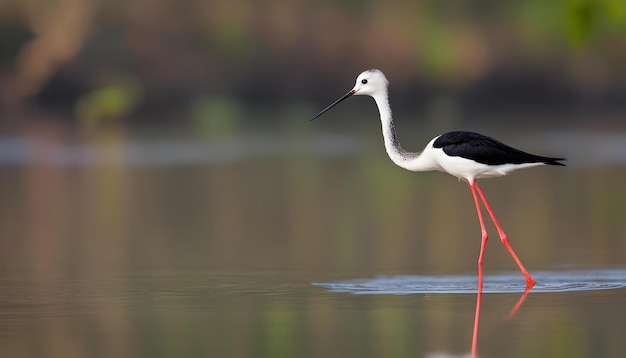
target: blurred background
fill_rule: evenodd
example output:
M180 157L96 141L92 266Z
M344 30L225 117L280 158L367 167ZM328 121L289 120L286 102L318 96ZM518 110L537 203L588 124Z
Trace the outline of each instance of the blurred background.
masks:
M378 66L391 80L394 106L416 111L444 105L459 111L463 119L472 111L552 109L574 113L584 110L624 110L626 5L618 0L509 1L401 2L353 1L318 2L308 1L159 1L3 0L0 4L0 88L3 127L17 126L26 120L57 116L69 123L84 125L96 121L121 121L127 124L165 122L211 122L211 111L238 111L244 126L257 121L297 120L280 115L280 109L302 106L318 107L346 90L360 71Z
M567 168L537 168L482 184L516 251L530 271L575 267L619 267L626 262L626 165L626 3L622 0L407 1L175 0L0 0L0 356L30 357L135 356L282 357L415 357L443 351L461 353L470 349L474 296L356 298L323 293L310 282L399 274L475 274L480 233L468 185L438 173L410 173L394 166L384 152L375 105L370 98L353 98L309 125L307 120L351 88L359 72L376 67L387 73L399 137L406 149L418 151L430 139L446 130L477 130L534 153L568 158ZM518 296L486 296L487 322L481 341L489 356L624 357L624 292L614 295L530 296L525 318L503 328L500 321ZM517 270L493 231L484 266L492 272Z

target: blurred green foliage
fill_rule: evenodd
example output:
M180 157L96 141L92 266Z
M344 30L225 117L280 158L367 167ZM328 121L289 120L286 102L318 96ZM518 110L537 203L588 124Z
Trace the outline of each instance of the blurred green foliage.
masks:
M116 0L95 3L78 0L59 1L53 6L46 0L0 2L0 20L11 25L1 27L0 60L0 98L9 98L12 103L28 103L29 99L49 96L53 101L76 104L78 117L101 118L118 116L132 107L168 103L168 110L179 111L191 110L192 119L207 126L207 131L222 130L214 115L236 117L231 103L214 98L236 98L240 105L275 105L315 98L333 86L342 86L362 69L377 67L386 72L398 90L419 86L435 94L440 89L456 91L455 97L482 91L483 104L493 105L503 93L513 93L510 98L525 98L529 87L542 91L546 85L553 86L544 96L570 91L579 94L624 94L624 82L610 74L622 72L626 57L626 2L622 0L576 0L448 1L426 0L414 2L346 1L333 2L270 0L259 2L247 0L178 1L172 0L145 3ZM98 77L111 72L128 73L143 84L142 101L131 91L117 85L89 92Z
M565 3L565 27L570 41L574 46L579 47L590 44L592 38L608 36L612 32L626 30L626 2L619 0L567 0Z
M206 136L220 136L229 135L237 132L242 115L241 110L242 107L236 99L224 96L220 96L202 95L191 102L189 111L193 122L198 131Z
M138 82L129 78L125 79L101 86L82 96L78 101L76 107L76 116L82 124L89 125L108 122L114 120L122 120L139 104L142 98L142 92L141 87Z

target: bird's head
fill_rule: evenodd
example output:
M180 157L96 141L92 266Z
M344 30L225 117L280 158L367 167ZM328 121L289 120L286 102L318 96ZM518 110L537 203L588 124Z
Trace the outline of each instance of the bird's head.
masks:
M386 92L388 87L388 81L383 72L377 69L371 69L363 72L357 77L355 85L351 92L355 95L365 95L374 96Z
M316 116L312 118L309 122L314 120L333 107L344 100L354 95L368 95L374 97L378 95L386 94L388 86L388 81L383 72L377 69L371 69L363 72L356 78L355 86L350 91L317 114Z

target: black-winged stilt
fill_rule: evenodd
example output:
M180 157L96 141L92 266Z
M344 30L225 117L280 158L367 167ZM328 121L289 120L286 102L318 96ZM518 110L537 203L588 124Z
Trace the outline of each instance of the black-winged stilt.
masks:
M337 104L353 95L367 95L373 97L380 113L385 147L388 155L395 164L410 171L442 171L464 180L468 183L472 193L477 211L482 233L481 247L478 260L479 288L482 289L482 266L485 248L488 237L482 214L479 196L496 227L502 242L519 267L525 277L528 290L535 282L513 250L482 190L477 184L476 179L503 176L514 170L541 165L564 165L561 158L538 156L513 148L485 135L464 131L457 131L445 133L432 139L421 152L408 152L402 148L397 137L388 98L388 80L380 70L372 69L363 72L357 77L355 86L346 94L324 109L309 121L314 120Z

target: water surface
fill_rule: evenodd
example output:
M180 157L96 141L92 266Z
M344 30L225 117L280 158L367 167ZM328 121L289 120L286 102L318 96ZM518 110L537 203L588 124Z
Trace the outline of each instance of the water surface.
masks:
M468 186L440 173L409 173L396 167L385 157L379 134L329 134L299 131L216 139L178 138L165 134L148 138L114 130L104 136L79 140L62 132L29 133L0 140L0 234L0 356L21 357L463 357L470 351L476 300L476 263L480 242L480 232ZM626 220L625 165L615 150L608 161L571 158L573 133L534 135L522 131L502 134L512 144L526 143L540 152L569 156L568 168L534 168L499 180L483 181L482 186L519 256L538 282L512 318L505 319L523 293L525 281L491 229L485 259L485 280L478 345L481 357L626 357L626 288ZM618 149L624 137L612 132L610 138ZM407 142L426 142L418 136L401 138Z
M398 295L435 293L444 294L467 293L477 293L477 284L471 275L457 275L407 276L381 276L368 279L360 279L323 283L314 283L315 286L327 288L332 292L344 292L356 294L394 294ZM588 291L610 289L618 289L626 287L626 269L612 269L610 270L579 270L557 271L544 271L532 273L536 282L532 289L533 293L546 292L561 292ZM526 291L526 281L520 279L520 273L502 273L484 276L483 293L501 293L522 292Z

